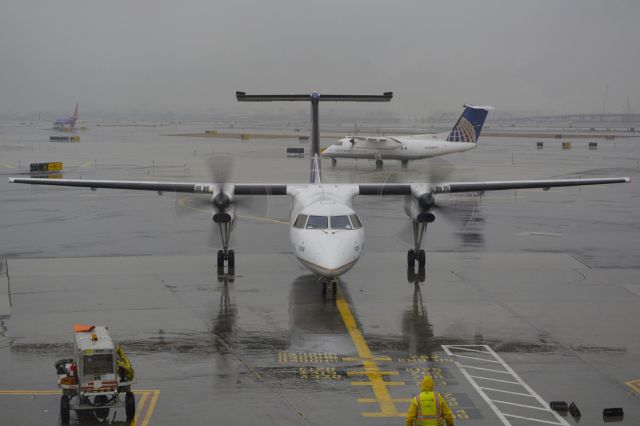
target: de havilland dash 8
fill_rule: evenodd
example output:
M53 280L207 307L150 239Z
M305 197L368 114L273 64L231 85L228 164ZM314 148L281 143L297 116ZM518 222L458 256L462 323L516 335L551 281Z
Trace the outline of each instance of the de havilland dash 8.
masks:
M402 165L406 166L410 160L417 160L466 151L476 147L480 133L488 113L493 108L489 106L478 106L466 104L463 112L451 130L447 132L436 134L373 137L369 136L347 136L341 139L335 144L329 146L321 153L322 157L330 158L334 167L338 158L363 159L376 159L376 167L382 167L384 159L400 160Z
M354 196L405 196L404 210L412 222L415 247L407 252L408 267L414 268L416 263L424 269L425 253L421 247L424 233L428 224L434 221L435 197L443 193L475 193L487 191L535 188L547 189L555 187L608 184L630 182L628 177L467 182L374 183L322 183L319 152L320 135L318 113L320 101L382 102L391 100L393 93L387 92L382 95L322 95L318 93L286 95L249 95L244 92L236 92L237 101L265 102L280 101L306 101L311 103L312 123L310 176L308 183L254 184L238 184L227 182L222 178L212 182L184 182L70 179L9 178L10 182L28 184L155 191L160 192L175 192L208 194L213 221L219 226L222 242L222 249L218 251L217 264L219 271L226 262L230 275L235 266L235 253L229 246L230 236L235 223L236 202L242 197L291 196L293 201L289 221L291 250L297 259L307 268L319 276L323 284L323 293L327 291L327 284L332 282L334 294L336 290L336 279L354 266L364 251L365 235L362 223L352 206ZM459 135L473 131L464 121L460 120L451 133ZM468 111L479 111L468 106Z

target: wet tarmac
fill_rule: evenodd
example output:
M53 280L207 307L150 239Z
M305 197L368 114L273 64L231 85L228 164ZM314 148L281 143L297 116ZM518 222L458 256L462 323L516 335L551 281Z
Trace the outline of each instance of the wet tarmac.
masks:
M624 407L623 425L640 423L640 310L640 189L640 137L598 142L598 150L588 150L588 140L573 141L571 150L562 150L562 141L546 140L541 151L531 139L482 138L476 151L412 163L405 169L390 160L378 171L371 161L339 161L335 169L324 163L324 180L330 182L447 180L451 181L593 176L631 176L632 184L544 191L511 191L439 198L437 218L426 234L427 264L425 271L407 271L405 258L410 236L400 198L360 198L354 205L366 224L366 251L357 265L342 278L336 298L322 296L319 283L289 253L286 220L290 204L286 197L253 202L242 214L234 232L235 276L217 276L214 257L217 246L208 212L200 211L189 196L108 190L32 187L7 183L6 177L26 173L30 162L63 161L63 177L208 180L203 157L212 153L231 153L235 161L234 180L244 182L304 182L309 160L285 157L286 146L307 146L294 140L232 140L162 136L166 134L205 132L206 123L157 127L98 127L78 132L80 143L49 143L50 128L0 122L0 371L0 409L3 425L59 424L54 360L70 356L73 324L79 322L109 325L113 337L123 344L137 371L138 424L166 425L183 424L399 424L423 374L431 374L456 415L456 424L485 425L578 424L571 414L555 415L547 409L549 401L575 402L582 413L579 425L603 424L603 408ZM124 413L110 413L109 423L124 424ZM79 421L72 413L72 424L95 424L96 420Z

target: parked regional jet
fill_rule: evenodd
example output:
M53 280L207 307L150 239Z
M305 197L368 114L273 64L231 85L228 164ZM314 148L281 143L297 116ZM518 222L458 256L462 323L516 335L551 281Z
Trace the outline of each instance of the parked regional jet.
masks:
M72 130L78 118L78 103L75 107L74 113L70 116L59 118L53 123L54 129L60 130L64 130L65 126L70 130Z
M376 167L382 167L384 159L400 160L403 166L407 165L409 160L416 160L465 151L475 148L483 125L489 110L494 109L489 106L477 106L465 104L463 113L450 131L438 134L373 137L365 136L347 136L341 139L335 144L330 146L321 153L323 157L331 158L334 167L338 158L367 159L376 159Z
M414 183L342 184L338 183L322 184L320 171L318 101L388 101L393 97L391 92L376 96L360 95L324 95L314 92L309 95L248 95L243 92L236 92L238 101L268 102L273 101L310 101L312 108L311 162L309 183L255 184L230 183L221 178L216 182L178 182L114 180L49 179L10 177L9 181L14 183L101 188L196 193L208 194L207 203L212 211L212 220L218 225L222 241L222 249L218 251L217 263L219 273L223 270L225 261L231 275L235 264L235 253L228 245L235 220L236 201L245 196L291 196L293 201L289 222L291 251L304 266L321 277L323 284L323 293L327 292L327 284L331 281L334 294L336 290L336 279L355 265L363 252L365 237L363 224L353 208L352 201L355 196L370 196L405 195L404 211L412 221L415 247L407 252L408 267L414 268L416 261L421 269L425 266L425 253L421 246L427 225L435 220L432 210L436 207L436 194L532 188L548 189L552 187L604 184L630 182L627 177L605 178L433 183L428 182Z

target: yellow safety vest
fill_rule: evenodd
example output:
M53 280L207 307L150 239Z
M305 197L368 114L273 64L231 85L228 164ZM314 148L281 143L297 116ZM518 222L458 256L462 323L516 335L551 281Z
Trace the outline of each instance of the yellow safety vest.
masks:
M440 426L442 421L439 396L437 392L431 392L422 392L414 398L417 404L417 409L416 426Z

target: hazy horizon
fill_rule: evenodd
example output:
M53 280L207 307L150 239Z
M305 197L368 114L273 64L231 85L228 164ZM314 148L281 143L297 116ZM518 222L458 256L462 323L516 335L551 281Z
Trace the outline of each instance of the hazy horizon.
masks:
M224 2L195 1L184 3L157 1L126 2L28 1L4 0L0 5L0 115L9 117L48 111L57 116L70 114L76 102L81 105L81 114L140 111L149 113L206 114L215 111L298 111L297 107L237 104L234 94L236 90L259 93L307 93L313 90L328 93L379 93L393 90L395 99L386 106L356 104L343 111L383 111L404 116L426 116L437 113L458 111L463 103L491 104L499 111L556 114L561 113L640 112L640 86L635 72L640 68L640 31L636 22L640 16L640 2L632 0L511 1L507 0L465 1L327 1L316 3L289 0Z

